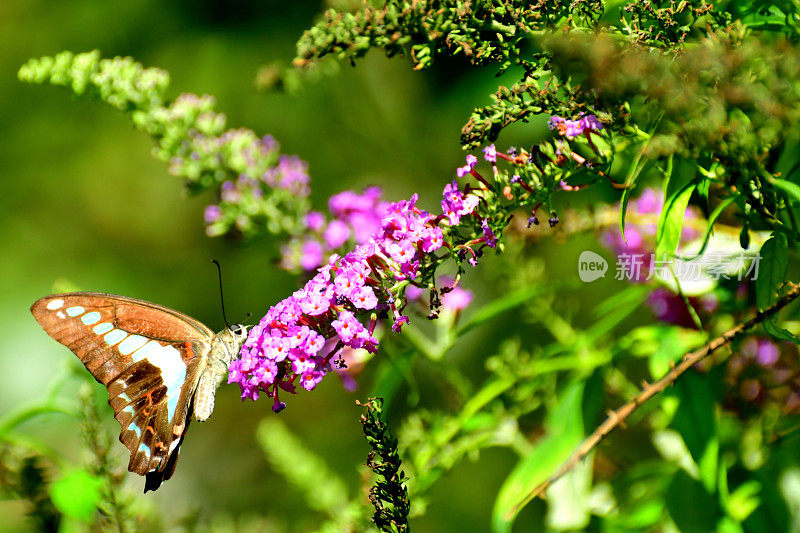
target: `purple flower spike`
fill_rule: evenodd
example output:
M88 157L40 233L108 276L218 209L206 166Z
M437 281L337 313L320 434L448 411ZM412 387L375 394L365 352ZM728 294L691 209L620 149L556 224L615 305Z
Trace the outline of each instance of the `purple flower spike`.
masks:
M256 326L252 327L237 359L229 365L229 382L239 384L243 398L257 399L262 395L274 398L273 409L277 412L286 406L278 398L279 388L294 394L298 388L313 390L330 371L339 371L345 354L357 349L362 354L376 352L379 342L375 335L377 318L390 313L393 331L398 331L410 321L403 311L414 291L410 287L406 298L398 289L407 281L417 286L428 283L437 262L443 258L435 254L444 247L475 265L487 246L496 247L498 238L481 209L482 199L476 194L463 192L455 181L443 188L442 215L432 214L417 207L418 196L391 204L380 201L380 190L374 187L361 194L345 191L331 198L329 205L334 218L327 223L323 214L312 212L305 217L306 237L297 238L282 249L285 264L295 263L316 274L305 286L271 308ZM454 311L462 310L472 298L469 292L457 287L443 295L443 306ZM462 246L454 236L469 226L483 236ZM354 238L357 244L352 251L343 256L328 252ZM471 154L463 171L470 172L478 160ZM467 215L470 223L453 231L447 224L456 225ZM292 167L296 162L285 160L283 172L298 171ZM493 146L484 151L489 159L498 156ZM251 178L243 178L240 185L250 186ZM355 384L349 374L344 381L351 387ZM222 188L235 191L236 183ZM277 170L271 178L282 179ZM481 246L473 251L472 244Z

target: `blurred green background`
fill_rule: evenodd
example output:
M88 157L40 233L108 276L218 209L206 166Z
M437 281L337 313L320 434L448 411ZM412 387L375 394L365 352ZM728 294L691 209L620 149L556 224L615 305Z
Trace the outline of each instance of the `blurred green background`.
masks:
M294 288L298 279L277 269L274 244L263 241L245 245L205 237L201 213L211 197L186 197L181 181L168 175L166 165L150 157L151 141L117 111L90 98L76 98L64 89L19 83L15 72L29 57L100 49L104 57L129 54L146 66L158 66L171 72L173 97L183 92L214 94L231 127L243 126L276 137L285 153L296 153L309 162L315 208L323 208L328 196L344 189L380 184L389 200L420 192L423 206L430 209L463 156L458 143L459 131L474 106L483 103L499 82L492 71L466 71L462 65L444 63L425 73L414 73L404 58L389 60L375 52L354 68L343 66L341 72L294 95L255 92L254 80L260 65L293 57L294 42L326 5L311 1L218 0L158 2L154 0L131 2L4 0L0 3L0 116L4 134L0 149L0 295L0 416L38 398L64 367L77 362L67 349L52 341L37 325L27 310L36 299L55 290L74 288L120 294L157 302L195 316L217 331L223 326L211 257L220 259L224 269L227 307L232 320L241 320L250 311L257 317ZM194 424L183 447L177 475L156 493L146 497L168 522L195 510L203 518L219 513L235 518L256 513L295 523L310 513L304 502L268 465L254 438L258 420L271 414L268 402L242 403L234 386L220 388L215 414L207 425ZM354 400L366 396L366 389L347 394L337 379L327 379L316 391L293 396L281 419L357 490L358 470L367 453ZM496 490L517 459L509 450L489 450L479 463L464 462L434 488L427 516L415 531L486 530ZM66 416L48 416L29 423L24 429L79 463L82 457L76 420ZM456 357L473 362L479 375L483 357L498 341L475 333L456 350ZM0 530L27 530L21 503L0 500ZM530 142L533 125L514 128L503 143ZM474 281L478 304L491 298L491 290ZM109 407L104 414L108 431L116 437L119 431ZM132 473L126 482L138 492L144 481ZM120 461L128 462L124 447L115 444ZM370 368L362 379L369 384Z

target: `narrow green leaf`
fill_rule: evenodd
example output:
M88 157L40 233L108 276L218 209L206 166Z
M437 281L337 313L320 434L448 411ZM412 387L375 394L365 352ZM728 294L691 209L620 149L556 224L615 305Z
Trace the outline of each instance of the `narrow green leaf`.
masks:
M699 468L701 480L705 488L711 493L715 490L718 473L719 438L717 434L717 427L715 411L715 402L707 383L699 374L687 373L676 383L675 388L680 398L680 403L671 424L681 435L692 457Z
M598 339L609 332L615 327L636 311L641 309L641 307L648 298L649 294L644 285L640 286L633 285L629 293L627 292L625 301L620 301L619 305L604 312L586 331L586 338L590 343L594 343Z
M710 208L709 203L709 191L711 183L711 179L702 179L697 186L697 192L699 196L703 201L702 206L707 210Z
M629 187L624 190L621 198L620 205L620 217L619 221L620 227L620 232L624 242L627 244L627 242L625 239L625 222L628 203L633 189L633 187Z
M76 470L66 474L51 484L50 489L51 498L56 508L64 515L83 521L91 520L96 510L100 497L101 480L92 476L84 470Z
M730 494L728 501L727 512L734 519L739 522L745 521L761 503L759 496L761 489L761 483L756 480L751 480L745 482Z
M787 256L788 247L787 240L784 234L775 232L763 245L760 251L760 257L758 275L756 279L756 301L758 309L763 311L775 302L778 297L778 290L783 283L786 275L788 261Z
M660 258L674 255L679 244L683 227L685 212L690 198L696 187L696 181L691 181L672 194L666 201L658 222L656 252L656 257Z
M522 458L503 483L495 502L492 521L492 530L497 533L510 531L517 514L533 497L532 493L535 488L546 480L567 459L582 440L584 435L582 412L583 382L576 382L569 385L561 394L557 406L549 412L545 423L547 435L537 443L531 454Z
M800 338L784 328L778 327L773 316L772 317L762 322L762 326L767 333L776 339L788 341L800 344Z
M778 189L782 192L789 196L794 202L800 202L800 185L789 181L776 178L772 180L772 184Z
M696 255L689 259L689 260L697 258L703 255L707 246L712 233L714 224L718 218L725 210L729 206L736 201L736 197L733 196L726 199L718 205L710 215L709 215L707 227L704 236L702 246ZM748 247L744 246L742 247L746 249Z

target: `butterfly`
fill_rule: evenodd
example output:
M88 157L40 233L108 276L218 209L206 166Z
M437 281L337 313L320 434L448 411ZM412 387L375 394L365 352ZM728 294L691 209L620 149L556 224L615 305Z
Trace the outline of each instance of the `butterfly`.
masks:
M236 358L247 335L247 326L231 325L216 334L201 322L169 308L137 299L100 293L76 292L45 296L31 306L32 315L50 336L73 351L97 380L107 388L110 404L122 429L119 439L130 451L129 471L146 476L144 492L155 490L174 473L181 445L192 417L201 422L209 418L213 410L215 391L226 375L229 363Z

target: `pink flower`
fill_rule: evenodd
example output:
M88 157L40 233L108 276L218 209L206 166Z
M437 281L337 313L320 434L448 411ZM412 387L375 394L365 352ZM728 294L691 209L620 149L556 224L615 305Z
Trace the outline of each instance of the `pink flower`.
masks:
M324 236L326 243L330 249L334 249L340 247L347 241L350 236L350 230L346 223L340 220L333 220L328 225L324 233Z
M471 173L477 163L477 159L474 155L470 154L466 156L466 165L462 167L457 168L456 172L458 177L461 178Z
M494 144L492 144L483 149L485 160L489 162L493 162L493 163L497 161L497 152Z
M299 301L299 305L302 312L311 316L317 316L326 312L330 306L329 300L319 293L314 291L304 293L306 296Z
M377 297L372 289L363 285L350 299L356 308L368 310L375 309L378 303Z
M414 258L415 252L413 245L409 241L403 240L398 242L391 242L386 245L386 250L392 259L402 264L411 262Z
M443 244L443 233L440 227L433 228L427 228L424 230L421 248L423 252L428 253L438 250Z
M344 343L349 343L353 338L363 327L351 312L347 311L341 311L339 314L338 319L333 321L331 325Z
M304 222L307 228L313 231L321 231L325 223L325 216L321 213L317 211L311 211L304 217Z
M471 292L460 287L456 286L453 290L444 294L441 299L443 309L444 308L453 311L458 311L467 307L474 297Z
M322 263L323 257L323 248L319 242L312 240L308 240L302 245L301 252L301 256L299 261L300 265L304 270L309 271L317 267Z
M322 380L324 374L320 372L312 372L314 371L302 374L300 381L301 386L305 389L309 391L314 389L317 384Z

